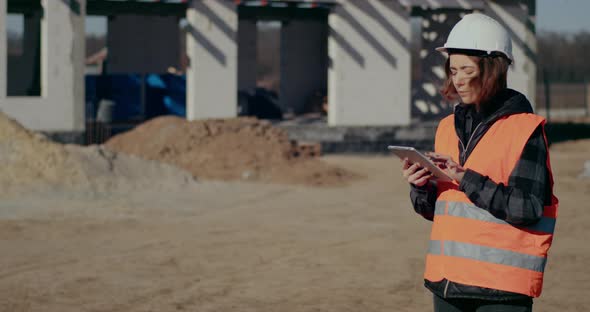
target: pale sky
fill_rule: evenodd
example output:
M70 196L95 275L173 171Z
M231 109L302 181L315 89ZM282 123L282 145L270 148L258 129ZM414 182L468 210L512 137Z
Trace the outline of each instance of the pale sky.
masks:
M572 33L583 31L590 32L590 0L537 0L537 27L538 31L550 31ZM86 23L86 28L88 33L101 34L105 33L107 21L105 17L88 16ZM22 18L18 18L13 16L9 16L7 20L8 31L22 32Z
M589 16L590 10L590 0L537 0L537 16L536 20L537 24L537 29L540 31L545 31L566 32L570 33L574 32L585 31L590 32L590 20Z

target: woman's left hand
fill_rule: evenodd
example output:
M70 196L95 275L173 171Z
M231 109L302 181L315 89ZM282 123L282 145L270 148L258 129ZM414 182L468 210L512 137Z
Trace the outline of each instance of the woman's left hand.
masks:
M436 153L432 152L425 153L435 164L452 178L460 184L463 178L466 169L454 161L450 156Z

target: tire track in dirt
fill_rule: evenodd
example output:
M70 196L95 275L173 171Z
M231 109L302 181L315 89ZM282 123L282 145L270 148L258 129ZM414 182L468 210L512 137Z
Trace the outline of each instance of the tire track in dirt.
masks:
M153 291L150 291L144 294L137 296L133 297L132 299L127 301L123 303L116 304L107 308L103 309L95 309L92 311L99 312L114 312L118 311L127 312L132 310L130 309L136 307L139 305L144 305L150 303L149 299L151 299L155 297L169 294L173 292L173 288L165 287L163 288L159 288Z
M178 282L172 283L166 287L162 287L136 296L129 300L104 309L92 310L98 312L120 312L143 311L149 310L155 306L163 304L173 306L177 309L187 309L189 306L200 305L207 302L211 302L220 297L226 297L233 291L233 285L237 283L236 276L244 272L240 270L235 271L223 273L227 277L200 279L202 278L192 278L182 284L182 287L178 287ZM199 284L206 284L197 289L194 288ZM158 298L158 302L154 304L153 299Z
M80 262L79 260L74 259L68 260L48 263L42 264L27 265L21 266L17 266L17 269L10 271L6 271L0 272L0 280L20 274L30 272L47 268L53 268L57 266L69 265Z

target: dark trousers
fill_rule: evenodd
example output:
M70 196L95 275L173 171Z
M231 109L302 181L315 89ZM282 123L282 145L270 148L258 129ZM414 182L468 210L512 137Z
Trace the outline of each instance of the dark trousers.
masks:
M495 301L472 299L444 299L435 295L434 296L434 311L437 312L532 312L532 300L504 301Z

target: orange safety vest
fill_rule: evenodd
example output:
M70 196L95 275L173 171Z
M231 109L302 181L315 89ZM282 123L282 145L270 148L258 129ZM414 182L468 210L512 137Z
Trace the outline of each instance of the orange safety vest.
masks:
M456 182L438 182L437 198L429 248L426 260L425 279L434 282L445 279L457 283L506 291L537 297L541 294L544 270L547 258L547 253L552 241L557 214L558 200L552 193L551 205L545 206L542 219L536 224L529 226L515 226L497 218L487 211L474 205L465 194L459 190ZM545 121L542 117L532 114L516 114L501 118L490 127L473 150L464 166L488 177L495 182L507 185L511 173L516 165L529 138L539 125L544 125ZM455 162L459 163L459 143L454 124L454 116L450 115L441 121L437 130L435 142L435 152L450 155ZM553 179L550 165L549 154L547 154L547 166L550 178L551 191L553 194Z

